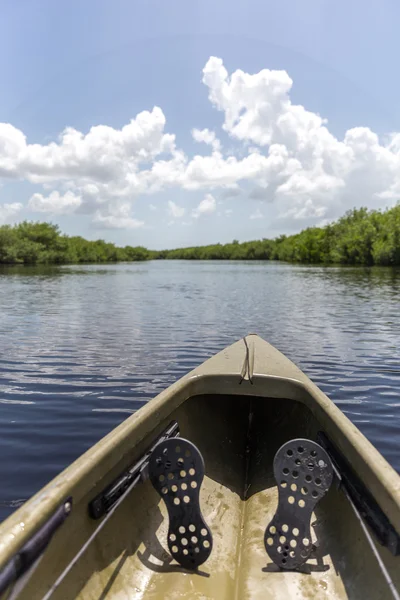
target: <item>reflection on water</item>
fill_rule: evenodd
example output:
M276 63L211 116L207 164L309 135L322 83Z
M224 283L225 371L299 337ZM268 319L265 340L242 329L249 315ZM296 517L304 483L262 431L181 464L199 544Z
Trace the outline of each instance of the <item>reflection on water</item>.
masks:
M161 261L152 263L55 267L4 267L0 269L0 478L0 519L4 517L95 442L164 388L211 355L249 332L257 332L290 357L327 393L378 448L395 468L400 471L399 435L400 431L400 321L398 317L400 293L400 270L380 268L346 268L302 266L263 262L205 262Z

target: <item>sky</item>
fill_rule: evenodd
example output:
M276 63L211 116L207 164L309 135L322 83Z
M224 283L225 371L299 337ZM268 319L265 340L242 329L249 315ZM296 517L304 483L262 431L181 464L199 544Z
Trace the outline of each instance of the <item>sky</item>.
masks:
M400 78L398 74L400 3L395 0L351 0L280 0L218 0L139 0L59 0L0 0L0 69L2 81L0 99L0 224L12 224L25 219L55 222L67 234L157 249L271 237L329 223L353 207L386 208L400 200Z

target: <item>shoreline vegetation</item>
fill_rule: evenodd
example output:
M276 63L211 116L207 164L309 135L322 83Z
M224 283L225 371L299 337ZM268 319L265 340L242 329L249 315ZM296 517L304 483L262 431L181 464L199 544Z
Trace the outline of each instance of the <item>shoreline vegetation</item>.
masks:
M289 262L325 264L384 265L394 266L400 264L400 203L392 208L380 211L363 208L350 210L337 221L322 227L312 227L290 236L282 235L272 240L266 239L239 243L236 239L231 243L157 251L149 250L141 246L118 247L102 240L89 241L79 236L68 236L61 233L59 227L51 223L42 222L23 222L14 226L6 225L0 226L0 264L17 265L98 263L171 259L190 260L277 260Z

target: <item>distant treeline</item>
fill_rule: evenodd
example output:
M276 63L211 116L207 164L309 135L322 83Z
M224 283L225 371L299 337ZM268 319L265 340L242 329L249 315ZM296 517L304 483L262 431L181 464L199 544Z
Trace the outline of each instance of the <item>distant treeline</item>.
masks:
M140 246L118 247L102 240L90 241L78 236L69 236L61 234L58 226L48 223L23 222L14 226L5 225L0 227L0 263L9 264L56 264L127 261L139 261L153 259L224 260L276 260L307 263L331 263L373 265L400 265L400 205L384 211L369 211L365 208L351 210L336 222L322 227L312 227L290 236L283 235L273 240L266 239L240 243L236 240L231 243L158 251L152 251Z
M276 260L306 263L331 263L373 265L400 265L400 205L384 211L369 211L365 208L351 210L336 222L322 227L312 227L290 236L282 235L274 240L266 239L241 243L237 241L227 244L217 244L199 247L192 247L153 253L153 258L164 259L182 259L197 260L218 259L241 260Z
M136 261L149 259L149 250L139 246L137 247L128 246L121 248L101 240L89 241L79 236L69 236L61 234L58 226L50 223L34 223L26 221L14 226L4 225L0 227L0 263L7 264L56 264L113 262L120 261Z

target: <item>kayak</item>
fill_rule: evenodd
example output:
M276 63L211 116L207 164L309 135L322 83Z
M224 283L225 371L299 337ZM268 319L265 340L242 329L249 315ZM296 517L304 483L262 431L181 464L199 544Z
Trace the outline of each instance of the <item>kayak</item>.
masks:
M0 525L0 597L30 599L210 599L223 600L315 599L400 599L400 477L375 448L322 391L286 357L257 335L251 334L218 353L155 397L79 458Z

